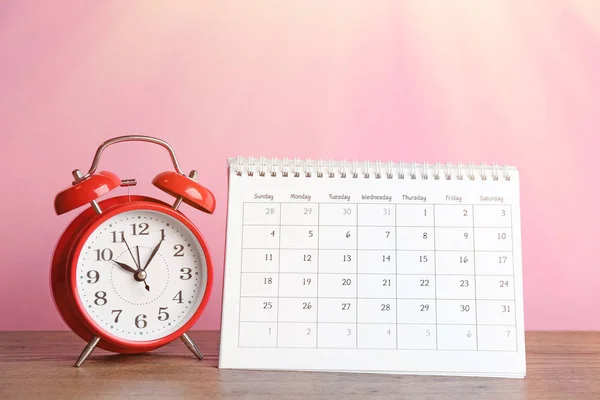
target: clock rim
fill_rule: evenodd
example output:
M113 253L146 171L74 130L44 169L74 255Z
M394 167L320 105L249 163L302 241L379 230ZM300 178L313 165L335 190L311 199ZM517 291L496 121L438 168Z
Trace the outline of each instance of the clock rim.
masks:
M211 256L207 245L202 235L196 226L181 211L175 210L170 205L159 200L143 196L122 196L108 199L100 203L101 207L106 202L107 207L103 209L102 214L89 214L90 208L79 215L63 233L63 237L72 232L76 232L71 239L67 238L67 243L63 243L63 251L68 251L68 257L61 257L60 242L55 252L55 262L53 267L64 268L64 292L67 298L68 310L63 310L64 305L60 298L61 294L60 287L54 287L57 283L54 274L52 278L53 292L56 306L71 329L86 341L90 340L92 336L100 337L99 348L119 353L140 353L156 349L165 345L176 339L191 328L205 311L212 292L213 280L213 269ZM110 333L100 326L88 315L79 297L76 284L77 270L77 261L87 239L101 223L121 213L135 210L146 210L162 212L176 219L190 230L200 245L204 253L207 272L205 290L199 305L193 313L181 327L166 336L146 341L134 341L121 338ZM65 262L60 264L61 258Z

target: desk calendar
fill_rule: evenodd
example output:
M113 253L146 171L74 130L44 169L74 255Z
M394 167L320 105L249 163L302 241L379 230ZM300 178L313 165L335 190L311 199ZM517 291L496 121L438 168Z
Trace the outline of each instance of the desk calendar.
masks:
M219 368L367 372L377 373L525 377L525 356L518 169L509 166L461 165L238 158L229 160L229 188L220 359Z

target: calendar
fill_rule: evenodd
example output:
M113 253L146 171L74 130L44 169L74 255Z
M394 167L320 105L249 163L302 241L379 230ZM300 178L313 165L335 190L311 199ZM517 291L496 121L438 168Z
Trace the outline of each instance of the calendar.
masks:
M518 170L512 166L457 164L246 158L228 159L228 204L219 368L312 371L330 371L467 376L524 377L526 373Z

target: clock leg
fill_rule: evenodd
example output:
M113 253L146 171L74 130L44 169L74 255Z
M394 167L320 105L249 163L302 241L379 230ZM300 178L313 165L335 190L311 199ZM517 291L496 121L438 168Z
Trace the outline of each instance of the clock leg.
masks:
M180 336L181 339L192 353L198 357L198 359L202 360L203 359L203 355L202 354L196 345L192 340L187 334L188 333L185 333Z
M76 363L75 364L76 367L79 367L88 357L92 352L100 340L100 338L96 336L94 336L86 346L79 357Z

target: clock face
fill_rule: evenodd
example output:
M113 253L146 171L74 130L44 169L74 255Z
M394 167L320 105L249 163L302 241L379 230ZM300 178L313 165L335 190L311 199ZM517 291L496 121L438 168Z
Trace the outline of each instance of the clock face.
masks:
M82 306L90 319L113 336L130 341L147 341L167 336L183 326L194 314L200 305L206 289L207 275L206 259L202 246L190 229L176 218L154 210L134 210L118 214L101 223L90 235L85 242L78 258L76 270L76 290Z

